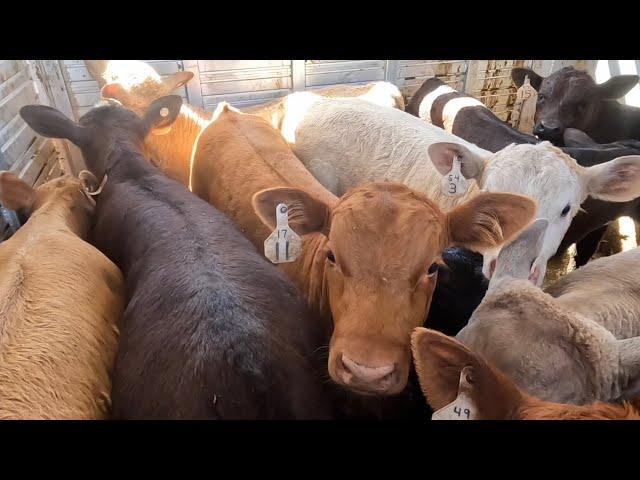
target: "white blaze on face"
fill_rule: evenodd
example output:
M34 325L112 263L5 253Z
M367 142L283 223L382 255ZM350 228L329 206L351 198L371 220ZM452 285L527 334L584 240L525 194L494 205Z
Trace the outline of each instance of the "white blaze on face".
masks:
M461 109L466 107L477 106L486 107L483 103L476 99L471 97L457 97L459 98L454 98L447 102L443 108L442 117L444 130L452 134L453 124L456 116Z
M506 192L527 195L538 202L536 218L544 218L548 220L541 251L535 263L539 273L537 284L542 285L546 271L547 262L556 252L571 223L572 218L578 213L580 205L587 195L577 172L569 166L570 161L574 161L560 151L553 148L547 141L536 145L525 144L509 146L493 155L490 159L484 175L483 190L491 192ZM483 273L490 278L491 261L498 258L499 248L484 253ZM563 216L562 212L569 205L569 211Z
M419 106L418 117L430 123L432 123L430 114L432 106L435 100L440 96L445 94L457 92L456 90L447 85L442 85L437 88L426 95L422 100Z
M304 118L310 107L323 98L319 95L309 92L298 92L288 96L284 101L284 108L285 112L281 127L281 132L286 141L291 144L295 144L295 133L299 124Z

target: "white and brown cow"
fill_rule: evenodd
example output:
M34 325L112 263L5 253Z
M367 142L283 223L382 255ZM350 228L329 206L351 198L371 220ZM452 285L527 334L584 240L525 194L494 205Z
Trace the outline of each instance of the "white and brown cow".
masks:
M573 218L586 198L591 197L614 202L628 201L640 195L640 156L626 156L588 168L578 165L576 161L549 143L510 145L494 153L483 149L403 111L382 107L357 99L325 99L307 92L289 95L285 101L286 114L281 126L282 133L294 152L321 183L334 193L340 195L349 189L369 181L390 180L403 183L424 193L446 211L476 195L479 191L519 193L536 199L538 203L538 217L548 219L543 248L531 269L531 279L540 285L543 281L547 260L555 253ZM442 177L451 170L456 157L460 161L462 174L470 181L465 195L447 196L442 189ZM484 251L484 273L488 276L499 251Z

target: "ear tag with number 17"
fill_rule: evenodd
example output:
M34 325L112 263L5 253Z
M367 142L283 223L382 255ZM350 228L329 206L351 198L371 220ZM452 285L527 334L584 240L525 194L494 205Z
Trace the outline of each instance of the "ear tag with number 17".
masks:
M451 170L443 176L442 183L442 190L445 195L450 196L455 196L464 195L467 190L467 181L461 171L461 160L457 155L453 161Z
M291 228L288 223L288 209L287 205L281 203L276 206L276 228L264 242L264 251L265 257L275 264L295 261L299 255L302 247L302 240Z
M437 411L432 416L432 420L477 420L477 415L476 409L470 394L472 387L467 378L473 368L467 366L462 369L459 382L458 395L454 401Z

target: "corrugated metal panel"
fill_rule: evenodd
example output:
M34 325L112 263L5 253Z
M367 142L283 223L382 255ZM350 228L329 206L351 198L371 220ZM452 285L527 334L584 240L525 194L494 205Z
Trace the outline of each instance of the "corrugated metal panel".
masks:
M98 84L91 76L87 70L83 60L63 60L62 63L67 89L70 93L70 99L76 119L91 109L93 105L100 101L100 93ZM183 69L183 65L182 60L143 60L150 65L163 77L165 77ZM186 87L182 87L176 93L181 95L183 98L188 99Z
M384 80L386 60L306 60L305 64L306 88L340 84L366 83L368 82Z
M451 87L459 90L463 90L467 69L467 60L399 60L395 82L407 100L407 102L425 80L432 77L436 77L440 78Z
M285 95L292 92L293 85L291 60L198 60L199 75L203 106L207 110L214 110L219 102L226 101L239 108L260 104Z

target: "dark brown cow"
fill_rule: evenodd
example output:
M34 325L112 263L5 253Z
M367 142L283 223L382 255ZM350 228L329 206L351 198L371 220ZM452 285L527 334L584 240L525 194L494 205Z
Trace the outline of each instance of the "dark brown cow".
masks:
M528 75L532 87L538 91L538 98L536 108L534 134L540 138L561 145L563 132L567 128L575 128L583 131L599 143L607 143L622 139L640 139L640 108L625 105L616 101L632 89L638 82L639 77L635 75L617 75L602 84L597 84L587 72L570 67L565 67L546 77L542 77L529 68L513 68L512 77L516 86L520 87Z
M311 356L326 334L288 279L264 259L224 215L155 168L142 154L144 136L153 128L167 128L179 112L182 101L177 95L153 101L142 119L120 106L94 108L75 123L53 108L42 106L23 107L20 115L42 136L69 139L81 148L88 167L99 179L108 174L108 181L98 201L92 241L118 265L125 274L128 303L123 318L113 383L113 413L116 418L179 419L218 419L323 418L329 414Z

